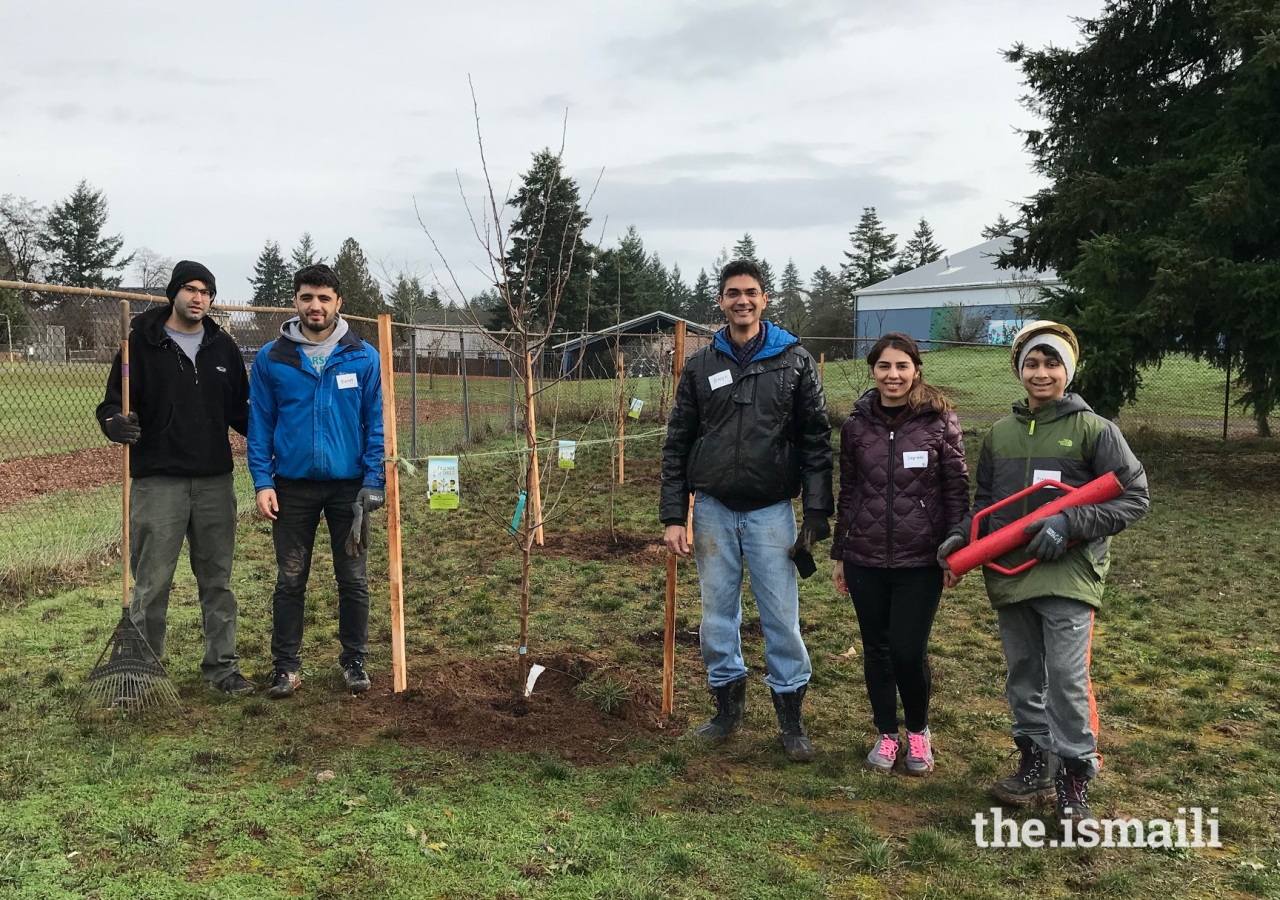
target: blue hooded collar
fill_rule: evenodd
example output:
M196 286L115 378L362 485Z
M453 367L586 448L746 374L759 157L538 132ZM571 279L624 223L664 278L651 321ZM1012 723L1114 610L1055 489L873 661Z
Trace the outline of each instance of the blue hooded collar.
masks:
M766 359L779 355L792 345L799 343L799 339L784 328L763 320L760 325L765 331L765 341L761 348L749 362ZM714 341L714 345L717 350L728 355L736 361L736 355L728 336L728 325L717 331Z

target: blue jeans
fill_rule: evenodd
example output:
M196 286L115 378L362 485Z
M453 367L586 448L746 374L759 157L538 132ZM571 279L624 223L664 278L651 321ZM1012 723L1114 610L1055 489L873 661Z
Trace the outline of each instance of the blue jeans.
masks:
M792 692L809 683L811 664L799 629L799 601L796 569L788 553L797 536L795 517L790 501L747 512L733 512L707 493L697 492L693 516L694 552L700 581L702 614L700 644L711 687L720 687L747 675L741 649L743 563L745 559L762 624L767 668L766 684L777 693Z

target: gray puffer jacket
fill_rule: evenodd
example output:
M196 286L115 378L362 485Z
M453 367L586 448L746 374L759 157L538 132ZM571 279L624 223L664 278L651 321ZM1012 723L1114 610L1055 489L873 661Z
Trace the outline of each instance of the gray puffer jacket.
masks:
M968 510L969 482L962 432L954 411L939 415L929 405L891 425L877 407L878 391L873 389L863 395L842 427L837 524L830 558L855 565L883 568L936 566L936 551L948 532L964 518Z

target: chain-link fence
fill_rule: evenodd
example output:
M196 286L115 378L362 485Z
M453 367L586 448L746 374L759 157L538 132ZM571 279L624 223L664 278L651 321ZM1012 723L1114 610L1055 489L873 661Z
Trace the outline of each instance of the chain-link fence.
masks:
M20 307L0 314L0 583L112 559L119 545L121 452L104 438L94 418L121 335L118 298L19 291ZM377 325L367 321L350 322L359 335L392 356L399 456L420 461L432 455L461 454L467 478L466 457L521 450L525 426L524 359L518 336L472 328L395 325L389 348L379 346ZM675 344L669 317L648 331L557 334L531 347L530 360L538 436L590 437L591 453L614 454L620 430L636 439L659 440L671 402ZM1245 387L1228 383L1227 373L1189 358L1173 357L1145 372L1137 402L1125 408L1117 420L1130 433L1141 428L1169 435L1242 438L1258 434L1257 421L1234 403ZM1005 346L926 344L925 377L949 393L967 429L981 430L1006 412L1020 395ZM819 359L833 424L838 426L871 381L865 358L870 340L806 339ZM211 313L238 345L247 368L260 348L275 338L292 309L260 310L226 307ZM252 487L244 462L244 441L233 435L240 509L252 508ZM690 325L685 343L686 358L708 344L715 329ZM154 304L139 298L130 302L134 316Z

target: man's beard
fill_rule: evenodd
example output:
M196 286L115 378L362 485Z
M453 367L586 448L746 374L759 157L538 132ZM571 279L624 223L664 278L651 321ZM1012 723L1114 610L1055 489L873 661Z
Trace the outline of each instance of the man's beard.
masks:
M327 329L336 322L337 315L336 311L331 317L327 317L319 326L314 325L304 316L300 318L300 325L304 330L315 334L319 334Z

